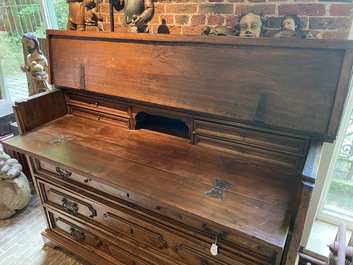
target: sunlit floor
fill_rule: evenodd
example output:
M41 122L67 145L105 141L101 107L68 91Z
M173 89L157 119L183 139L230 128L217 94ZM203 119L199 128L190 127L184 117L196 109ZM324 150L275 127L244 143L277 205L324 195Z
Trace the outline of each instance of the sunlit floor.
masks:
M315 220L310 235L307 246L303 252L312 256L326 261L329 256L330 252L328 245L334 242L336 235L338 231L338 226L333 225L319 220ZM352 234L352 231L347 229L346 235L347 243Z

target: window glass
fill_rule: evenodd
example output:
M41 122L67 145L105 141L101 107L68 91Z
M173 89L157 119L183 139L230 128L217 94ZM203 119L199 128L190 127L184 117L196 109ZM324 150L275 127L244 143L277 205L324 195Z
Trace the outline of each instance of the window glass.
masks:
M322 209L323 213L329 214L343 219L347 221L353 221L353 150L353 112L350 113L348 125L345 130L345 135L335 162L334 170L333 170L331 183Z
M24 56L22 46L21 37L24 33L33 32L39 36L43 36L45 32L44 28L44 24L41 17L40 8L38 0L3 0L0 6L0 15L2 23L0 25L0 65L1 63L0 72L2 77L5 94L1 96L14 101L24 98L28 96L28 89L26 73L21 71L21 65L24 64Z
M62 30L66 30L67 25L68 11L68 5L66 1L67 0L54 0L54 7L57 21L58 27L58 29Z
M59 29L66 29L68 10L68 5L66 0L51 0L52 2L45 0L3 0L0 6L0 65L1 97L14 101L28 97L28 86L26 73L21 71L21 65L25 64L25 58L21 41L23 33L31 32L35 33L40 39L45 37L45 25L43 18L55 20ZM52 25L52 23L46 23L46 25ZM41 14L42 11L48 14Z

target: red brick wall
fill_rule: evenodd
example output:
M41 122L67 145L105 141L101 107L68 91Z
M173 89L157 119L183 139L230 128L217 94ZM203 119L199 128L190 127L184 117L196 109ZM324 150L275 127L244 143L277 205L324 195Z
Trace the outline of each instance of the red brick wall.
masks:
M303 29L308 30L317 38L328 39L347 39L352 21L352 15L353 5L352 0L331 1L317 0L289 0L285 1L269 0L160 0L154 2L155 8L155 14L153 18L149 23L150 33L157 33L160 26L165 25L171 34L193 34L200 35L205 25L213 27L218 25L235 26L239 14L251 11L262 12L265 14L270 24L268 28L270 33L279 29L282 16L289 13L295 13L300 17L303 25ZM106 30L110 31L109 16L109 0L103 0L98 9L104 18L104 25ZM116 32L124 31L122 26L123 16L123 11L120 12L114 11L115 29Z

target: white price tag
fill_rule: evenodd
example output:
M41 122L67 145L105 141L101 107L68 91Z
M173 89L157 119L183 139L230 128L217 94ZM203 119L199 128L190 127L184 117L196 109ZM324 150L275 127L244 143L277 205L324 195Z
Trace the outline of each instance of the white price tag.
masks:
M216 256L218 253L218 246L214 243L213 243L210 249L211 254L214 256Z

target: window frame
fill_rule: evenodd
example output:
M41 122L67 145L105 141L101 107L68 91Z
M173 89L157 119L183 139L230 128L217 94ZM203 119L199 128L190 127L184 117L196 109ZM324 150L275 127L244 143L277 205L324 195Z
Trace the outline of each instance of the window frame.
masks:
M50 1L46 0L39 0L40 10L41 8L42 19L44 23L45 29L58 29L58 25L54 7L54 0Z
M323 209L331 183L334 169L345 135L346 131L353 108L353 76L351 76L351 81L349 90L347 94L347 100L342 114L342 118L337 137L333 143L324 143L321 157L318 169L318 172L308 212L302 236L301 245L305 247L307 246L312 226L317 219L330 224L338 225L343 222L345 223L347 228L353 230L353 222L342 217L324 212ZM348 39L353 40L353 20L352 22L349 34Z

